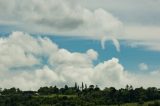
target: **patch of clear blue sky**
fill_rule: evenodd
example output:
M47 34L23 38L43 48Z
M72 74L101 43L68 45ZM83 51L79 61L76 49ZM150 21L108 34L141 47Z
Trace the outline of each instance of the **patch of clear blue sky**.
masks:
M47 37L57 44L59 47L60 48L64 48L72 52L79 52L83 53L87 51L89 49L93 49L98 52L99 56L97 61L93 62L96 64L110 59L114 57L118 58L121 64L124 66L125 70L131 71L134 72L139 72L139 70L138 65L141 63L146 63L148 66L149 64L149 70L151 70L152 71L157 69L160 68L159 64L160 56L160 52L146 50L145 48L141 47L132 48L126 45L125 41L120 41L121 47L121 51L119 52L117 52L115 47L111 41L108 41L104 44L106 45L106 49L102 49L101 46L100 41L96 40L91 40L79 38L71 37L57 36L34 34L33 33L34 37L40 36L45 37ZM9 35L9 33L3 32L1 32L1 36L5 37ZM47 64L46 58L44 58L44 62L41 63ZM42 58L43 60L43 57Z

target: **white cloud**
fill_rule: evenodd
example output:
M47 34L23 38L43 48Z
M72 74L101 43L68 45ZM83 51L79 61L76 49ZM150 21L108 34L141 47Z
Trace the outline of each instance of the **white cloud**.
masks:
M19 0L5 1L7 0L1 0L0 3L0 20L1 24L12 24L16 26L16 28L22 29L26 31L35 32L39 32L54 33L62 35L79 36L85 38L100 40L111 40L112 38L117 39L117 36L121 36L123 33L123 26L121 21L110 13L101 8L97 9L93 11L89 9L82 6L80 6L78 2L73 0L40 0L42 1L36 0L29 0L25 1Z
M86 67L91 66L89 67L93 66L92 63L92 61L97 59L98 53L92 49L90 49L85 53L80 53L76 52L72 53L65 49L58 49L60 50L56 50L58 51L54 53L55 54L50 55L49 62L51 66L61 65L66 66L71 65L71 66Z
M158 70L152 71L150 74L154 76L155 75L160 77L160 69Z
M142 47L148 50L156 51L160 51L160 42L159 44L160 38L160 20L159 22L160 15L159 13L160 9L159 4L160 6L160 1L158 0L147 0L149 1L143 0L140 1L136 0L121 0L117 1L113 0L103 0L99 1L95 0L81 0L80 3L93 10L101 7L102 8L109 11L120 19L123 23L125 31L123 32L125 33L124 36L118 36L118 39L125 40L126 42L127 40L129 45L135 45L138 47Z
M142 41L159 41L160 39L159 35L160 33L160 27L158 26L148 26L136 25L132 26L134 25L130 26L125 26L125 34L126 32L125 36L122 37L122 39L130 40L134 40L137 41L135 40Z
M90 49L86 52L88 56L88 57L93 60L97 60L98 56L98 53L92 49Z
M96 70L94 74L94 79L92 80L94 80L103 87L108 86L123 87L128 83L129 84L133 83L132 82L132 77L128 77L130 76L128 72L124 71L124 69L122 65L120 64L118 59L116 58L112 58L111 60L105 61L103 62L105 63L99 63L96 67L95 65L95 70ZM100 80L97 80L98 79ZM106 85L103 85L104 84Z
M138 74L134 75L135 77L135 79L134 84L131 85L136 86L141 87L139 86L148 87L159 87L159 82L160 74L155 75L157 74L152 74L152 72L155 72L153 71L150 73L146 74L142 75L143 74L137 75Z
M120 51L120 45L118 40L114 38L112 40L114 45L115 45L117 51Z
M139 69L143 71L148 70L148 65L144 63L140 63L139 65Z
M139 47L141 47L147 50L156 51L158 51L159 53L160 49L160 42L157 40L145 41L147 40L137 41L133 41L129 40L131 41L127 41L127 45L134 48ZM158 38L157 37L157 39L158 39Z
M57 1L55 0L40 0L42 1L36 0L10 0L12 1L4 0L0 0L0 24L14 27L13 29L26 31L29 32L48 33L52 33L65 36L79 36L83 38L93 39L97 39L101 41L102 48L105 49L105 40L112 40L117 50L120 51L120 45L118 41L119 39L128 41L130 46L131 45L144 46L146 49L160 51L160 45L159 41L160 39L159 35L160 33L160 27L155 23L159 23L159 14L158 16L159 8L159 1L152 0L147 2L143 0L139 2L137 1L133 1L121 0L117 2L110 0L103 0L99 1L91 0L87 1L81 0L83 1L71 0L61 0ZM117 17L123 20L125 27L124 29L121 21ZM110 12L113 12L114 17ZM136 7L131 6L134 4ZM151 6L153 8L147 8ZM135 12L137 14L131 14ZM149 23L146 25L147 21Z
M126 26L125 29L125 34L126 32L125 36L124 36L118 39L126 40L127 41L127 45L131 46L132 47L142 47L148 50L156 51L160 51L160 44L159 42L160 38L159 34L160 36L160 27L158 26L141 26L137 25L139 26Z
M13 32L12 35L7 38L1 38L0 49L0 66L6 68L10 68L27 67L33 66L39 64L40 64L40 62L39 58L36 58L35 55L37 56L48 55L52 52L53 52L57 49L57 45L53 43L48 39L43 38L45 39L39 38L35 39L29 35L21 32ZM46 48L47 46L47 50Z
M41 86L48 86L52 85L63 86L64 84L73 85L75 81L79 83L84 82L88 84L95 84L101 87L110 86L114 86L118 88L123 87L127 84L131 84L135 86L141 86L145 83L145 87L153 85L158 86L157 83L158 77L154 75L149 75L147 78L145 75L135 75L124 70L124 68L119 62L118 58L113 58L109 60L103 62L96 65L92 62L98 58L98 53L92 49L89 50L84 53L70 52L66 49L60 48L53 42L47 38L40 38L42 37L37 38L21 32L13 32L10 36L5 38L1 38L0 43L0 47L2 47L0 50L1 57L5 56L6 57L10 57L6 60L0 58L0 79L1 87L14 87L12 86L18 87L24 90L29 89L37 89ZM48 59L43 60L44 55ZM47 63L43 64L45 60ZM154 80L152 77L154 76Z
M136 0L117 0L119 1L113 0L99 0L101 1L93 0L82 0L78 2L82 4L80 5L83 5L91 9L93 9L100 8L100 7L105 9L111 12L117 16L126 24L143 24L144 26L149 25L160 25L159 19L160 17L159 13L158 15L160 9L159 4L160 6L160 1L158 0L140 0L142 1Z

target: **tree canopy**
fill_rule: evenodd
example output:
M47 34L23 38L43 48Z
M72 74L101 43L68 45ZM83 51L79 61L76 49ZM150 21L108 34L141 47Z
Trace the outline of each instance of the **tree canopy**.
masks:
M61 88L59 88L56 86L45 87L41 87L36 91L22 91L18 88L2 89L0 89L0 106L87 106L106 105L120 105L126 103L131 103L135 102L141 104L143 104L145 101L160 100L160 89L153 87L146 88L146 89L142 87L138 88L134 88L130 85L126 85L126 87L124 88L117 89L113 87L107 87L103 89L101 89L96 85L89 85L87 88L87 84L82 83L80 87L76 82L74 87L70 87L67 85ZM159 102L155 102L155 106L160 106Z

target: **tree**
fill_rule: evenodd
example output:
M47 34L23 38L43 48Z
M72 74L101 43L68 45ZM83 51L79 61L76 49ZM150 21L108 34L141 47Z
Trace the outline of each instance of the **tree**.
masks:
M6 89L2 90L2 95L0 95L0 106L44 106L42 105L49 106L53 106L51 105L60 106L78 106L82 105L85 106L89 106L114 105L118 105L118 106L125 103L133 102L137 102L138 105L142 105L146 101L155 100L160 100L160 89L159 89L155 87L150 87L146 89L142 88L143 87L133 89L133 87L128 85L128 87L119 89L113 88L115 87L106 88L103 90L99 89L98 85L94 86L95 85L89 85L88 89L86 86L87 86L85 83L85 89L77 91L75 88L79 89L79 87L75 82L75 86L71 87L69 87L66 85L60 89L56 86L44 87L39 88L38 93L41 95L35 95L37 91L21 91L20 89L14 88ZM147 105L149 106L159 106L159 101L155 102L151 102ZM59 94L55 96L54 96L50 94Z
M0 94L2 92L2 88L0 88Z
M87 84L85 84L85 89L87 89Z
M82 91L84 89L84 85L82 81L82 87L81 85Z
M96 85L95 90L95 91L99 91L101 89L97 86L99 85Z
M94 85L90 85L89 87L89 91L95 90L94 89Z
M64 88L65 90L69 90L67 89L69 88L66 84Z
M38 91L39 94L44 95L50 94L49 88L47 87L40 87L40 89Z
M75 87L73 87L77 90L78 87L76 81L75 83Z
M127 83L126 88L126 90L129 90L129 85Z
M54 94L55 94L59 93L59 89L55 86L54 85L53 89L52 89Z
M6 95L15 94L21 93L21 91L20 90L13 87L13 88L8 89L4 89L2 92L2 95Z

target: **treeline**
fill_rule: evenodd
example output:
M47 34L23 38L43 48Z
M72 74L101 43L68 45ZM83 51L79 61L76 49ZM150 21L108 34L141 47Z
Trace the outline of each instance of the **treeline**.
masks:
M55 86L46 87L42 87L40 88L36 91L20 91L22 90L16 88L4 89L0 89L0 106L82 106L111 105L120 105L125 103L129 103L136 102L141 105L142 104L146 101L149 101L160 100L160 89L159 89L155 87L150 87L146 89L142 87L138 88L134 88L130 85L131 86L127 85L125 88L117 89L113 87L106 88L102 90L96 85L97 86L91 85L87 86L87 85L82 83L80 87L77 83L74 84L76 85L72 87L68 87L66 84L63 88L59 88ZM160 105L159 101L154 104L149 104L149 106L160 106Z

